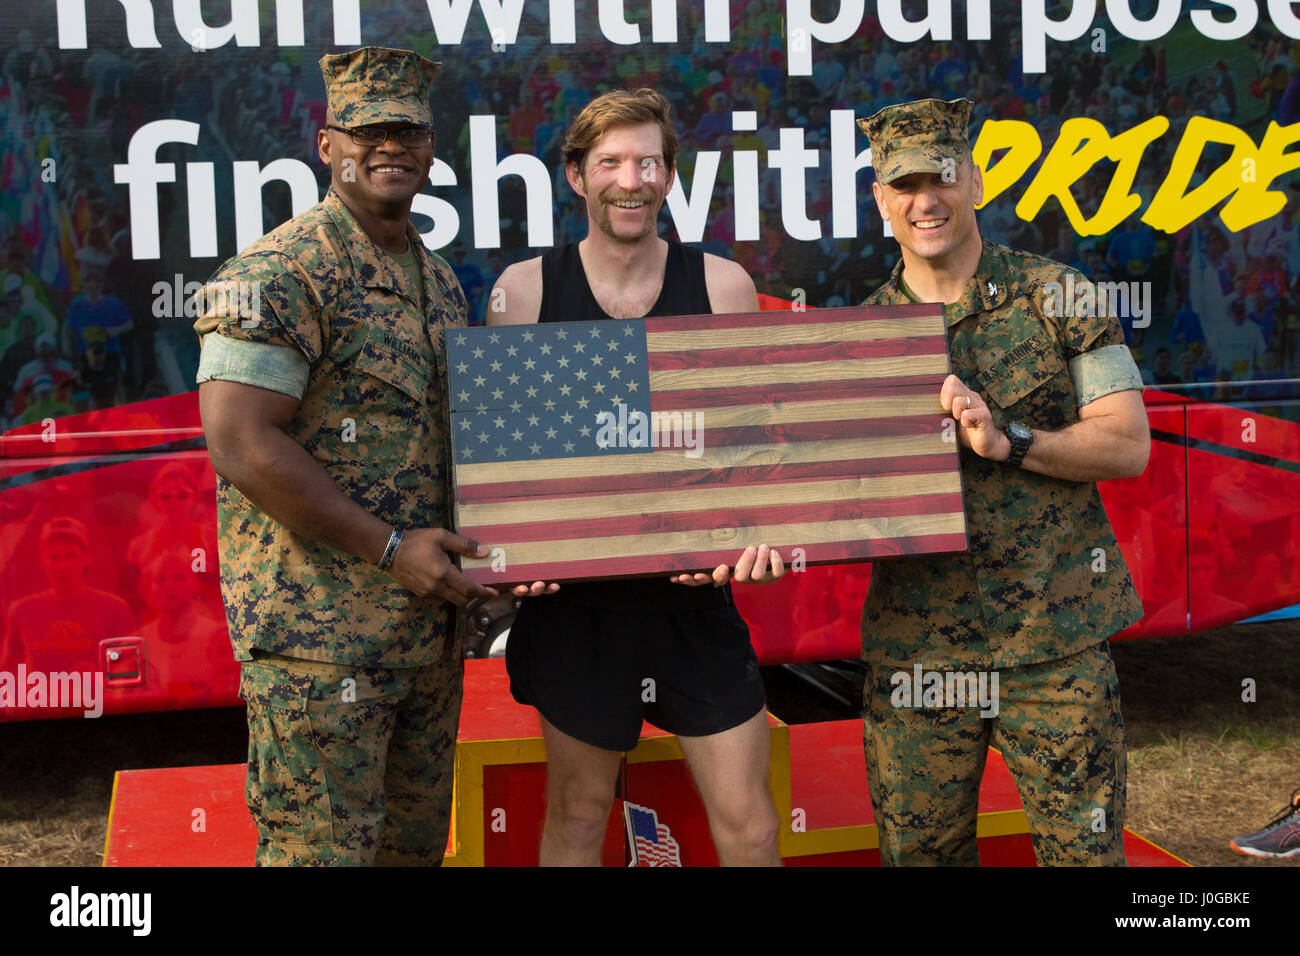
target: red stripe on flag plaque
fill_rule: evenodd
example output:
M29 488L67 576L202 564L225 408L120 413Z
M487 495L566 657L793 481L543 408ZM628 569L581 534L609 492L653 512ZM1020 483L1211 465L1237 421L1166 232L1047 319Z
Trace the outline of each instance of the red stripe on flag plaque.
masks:
M461 560L467 575L489 585L707 570L734 561L748 544L766 543L781 550L788 564L798 547L809 564L964 550L966 543L957 447L937 396L949 368L942 307L913 305L474 328L448 333L457 529L496 551L488 558Z

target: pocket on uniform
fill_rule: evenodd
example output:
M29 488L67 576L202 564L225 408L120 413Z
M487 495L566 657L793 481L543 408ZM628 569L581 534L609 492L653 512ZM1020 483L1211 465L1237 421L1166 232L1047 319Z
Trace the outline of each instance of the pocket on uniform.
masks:
M416 352L415 346L387 332L371 327L367 332L363 345L354 362L354 368L360 373L371 376L396 388L418 404L425 404L430 380L430 369L420 369L414 356L405 354L403 348ZM391 342L384 341L385 336L391 338Z
M321 458L338 466L330 474L340 485L358 487L392 478L395 473L417 461L415 443L422 441L430 428L432 369L420 367L421 354L412 344L390 331L371 327L347 370L348 379L339 402L329 409L318 439ZM362 474L355 473L355 464L362 465Z
M308 705L312 679L283 673L272 667L244 664L239 694L246 701L250 738L247 798L262 837L274 843L301 844L333 842L330 798L321 754L313 731Z
M1034 336L1010 350L981 373L984 391L992 403L1007 411L1021 402L1065 370L1065 365L1042 334Z

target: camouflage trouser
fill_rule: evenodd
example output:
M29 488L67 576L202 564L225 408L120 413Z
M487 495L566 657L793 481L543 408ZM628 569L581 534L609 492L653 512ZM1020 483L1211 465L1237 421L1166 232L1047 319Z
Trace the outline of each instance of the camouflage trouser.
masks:
M461 703L463 666L459 658L418 668L379 669L361 668L261 654L255 661L243 663L240 694L246 701L250 735L246 799L259 831L256 865L439 865L444 855L449 825L456 737Z
M911 666L871 665L864 689L864 745L869 790L879 834L882 865L979 865L976 837L978 792L989 745L999 748L1020 792L1039 865L1125 865L1122 836L1125 804L1126 755L1117 679L1106 641L1060 660L998 670L998 714L981 718L979 706L914 708L891 705L892 675Z

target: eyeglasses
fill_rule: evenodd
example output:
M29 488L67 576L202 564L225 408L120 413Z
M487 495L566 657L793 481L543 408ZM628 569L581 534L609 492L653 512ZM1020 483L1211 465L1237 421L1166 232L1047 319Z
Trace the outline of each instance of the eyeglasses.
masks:
M326 128L348 134L356 145L370 147L382 146L391 135L403 146L408 148L427 147L433 143L434 133L430 128L414 126L391 130L376 126L369 126L350 129L328 123Z

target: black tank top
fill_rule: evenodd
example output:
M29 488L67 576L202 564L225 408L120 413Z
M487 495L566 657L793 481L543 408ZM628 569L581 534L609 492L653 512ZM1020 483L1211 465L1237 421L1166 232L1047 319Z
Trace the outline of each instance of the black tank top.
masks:
M582 264L577 242L547 251L542 257L543 289L538 322L592 321L612 318L598 304L592 292ZM646 316L663 316L708 314L712 312L705 279L703 252L670 241L661 293Z
M678 611L691 608L723 606L731 602L730 584L725 588L685 586L669 581L666 574L659 577L564 584L558 594L548 599L618 608L634 607L643 610ZM549 250L542 258L543 288L538 322L591 321L612 319L596 301L583 268L577 243ZM708 314L712 312L705 279L703 252L670 241L661 292L647 316Z

